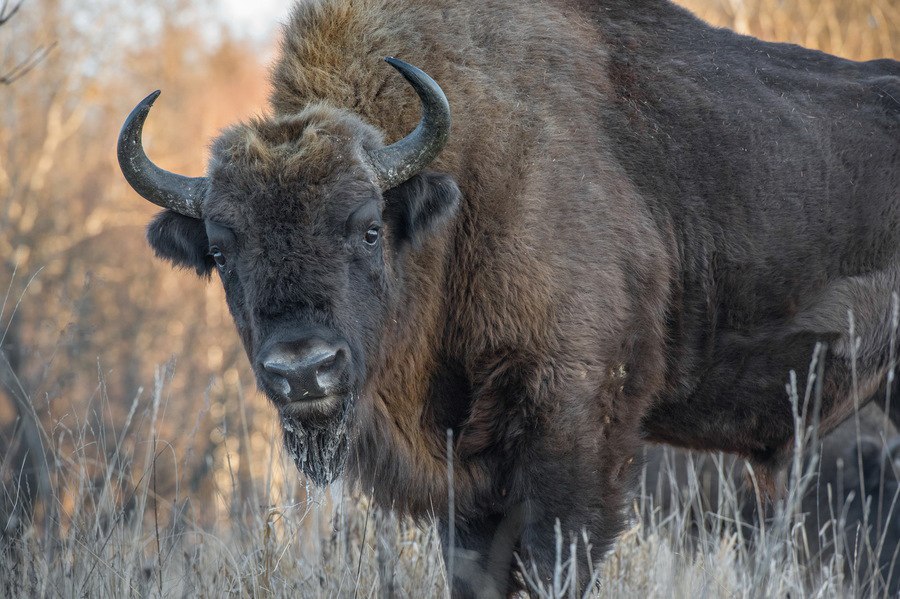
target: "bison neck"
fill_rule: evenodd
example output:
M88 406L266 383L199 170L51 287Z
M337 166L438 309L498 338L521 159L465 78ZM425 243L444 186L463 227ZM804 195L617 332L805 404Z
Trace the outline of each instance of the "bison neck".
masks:
M384 351L358 404L348 470L348 475L383 505L420 517L445 510L448 493L447 430L453 430L458 438L460 427L470 412L472 391L464 371L444 352L449 298L447 284L452 246L450 235L433 239L405 264L403 280L397 282L404 296L383 340ZM460 505L470 505L483 490L488 477L482 463L456 460L454 477Z

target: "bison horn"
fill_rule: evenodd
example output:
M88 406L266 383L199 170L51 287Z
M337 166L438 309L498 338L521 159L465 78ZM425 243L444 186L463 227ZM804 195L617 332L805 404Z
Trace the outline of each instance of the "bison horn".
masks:
M163 170L150 161L142 147L142 129L150 108L161 92L157 90L140 102L129 114L122 128L118 139L117 154L120 167L126 179L135 191L150 202L189 217L201 218L201 204L208 186L207 179L203 177L190 178Z
M421 120L415 130L402 140L369 154L381 189L386 190L403 183L430 164L445 145L449 137L451 121L450 108L446 96L436 82L422 70L405 62L392 57L388 57L384 60L401 73L412 86L420 98L423 114Z

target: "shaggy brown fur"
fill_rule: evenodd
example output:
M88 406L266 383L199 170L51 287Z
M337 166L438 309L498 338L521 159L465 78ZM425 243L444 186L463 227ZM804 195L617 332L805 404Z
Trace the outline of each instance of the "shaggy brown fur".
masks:
M347 472L382 504L419 517L437 516L447 537L446 430L453 429L457 540L464 577L454 587L458 595L513 590L513 549L549 578L554 558L554 522L559 518L564 537L586 530L594 546L591 562L602 556L621 529L643 438L694 448L728 450L775 470L792 444L793 422L784 386L790 368L804 373L816 341L830 342L824 385L825 429L851 410L850 358L858 357L859 394L873 394L887 369L889 294L900 284L900 134L900 66L890 61L855 63L790 46L765 43L709 27L664 0L419 0L312 0L299 3L287 25L274 74L270 117L227 130L215 143L209 175L213 187L203 206L206 231L169 212L152 224L150 238L159 254L207 273L210 222L230 228L234 257L223 276L232 311L255 367L259 348L294 321L323 323L347 336L362 380L344 406L352 422ZM405 136L421 113L415 93L380 59L396 55L428 72L445 90L455 117L450 143L426 172L379 197L360 154ZM368 199L379 202L385 241L377 256L336 242L335 230ZM846 310L857 310L856 331L864 340L857 356L846 335ZM364 276L352 273L363 264L378 264Z

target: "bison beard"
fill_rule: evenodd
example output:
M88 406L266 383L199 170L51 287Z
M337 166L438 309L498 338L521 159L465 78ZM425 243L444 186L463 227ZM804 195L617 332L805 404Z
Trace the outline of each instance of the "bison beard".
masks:
M284 447L293 460L297 468L316 484L322 486L333 482L343 471L349 451L349 441L350 415L346 401L341 414L324 422L305 423L289 418L282 418Z

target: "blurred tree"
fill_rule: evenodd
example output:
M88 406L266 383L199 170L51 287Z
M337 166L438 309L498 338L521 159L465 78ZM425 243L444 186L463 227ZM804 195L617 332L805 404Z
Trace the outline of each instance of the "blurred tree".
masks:
M153 380L155 366L178 356L169 370L158 435L183 448L192 444L194 462L185 469L169 460L157 460L156 473L161 494L177 487L177 478L190 482L195 494L212 496L208 459L213 453L215 420L195 418L205 400L238 414L235 385L210 385L210 373L226 372L235 383L244 360L218 289L154 260L143 238L143 228L155 210L126 187L117 168L114 150L118 128L133 104L150 90L159 86L167 91L147 126L147 147L156 160L172 169L193 172L203 170L205 140L224 124L235 119L243 107L260 105L265 97L264 77L257 50L232 38L227 30L216 26L208 3L189 0L137 0L126 5L108 0L86 3L63 0L30 0L1 44L14 65L29 65L26 48L48 48L58 39L58 47L27 75L16 66L17 84L0 89L0 290L0 355L0 480L24 479L25 485L2 485L19 521L35 516L49 529L65 515L65 489L54 489L54 473L66 465L68 451L115 451L100 441L115 436L141 386ZM27 489L28 497L8 497L12 489ZM4 16L17 10L2 3ZM115 458L99 455L98 464Z
M19 326L12 317L16 309L14 305L4 327L3 317L12 288L12 277L5 298L0 309L0 383L9 401L8 413L14 415L12 432L10 436L13 441L4 448L3 470L18 471L20 475L17 487L28 492L24 496L18 493L14 496L4 493L0 500L0 532L4 537L18 530L30 516L37 499L41 500L47 516L45 524L53 524L56 520L50 511L53 505L49 462L45 447L46 439L36 413L20 376L24 360ZM50 46L38 46L38 48L19 60L0 77L0 83L8 86L29 73L48 54ZM0 27L6 26L22 7L22 1L11 6L8 0L4 0L0 6ZM2 264L6 271L16 272L15 256L5 255ZM10 187L10 176L6 171L0 170L1 181ZM11 213L7 209L5 217Z
M5 85L10 85L16 80L24 76L41 62L47 55L53 47L52 43L50 46L41 46L35 49L26 57L14 65L4 72L0 70L0 84ZM24 0L12 5L9 0L3 0L0 4L0 27L6 25L16 14L24 4Z
M792 42L855 60L864 60L887 57L894 58L900 50L900 2L892 0L675 0L714 25L733 28L739 32L772 41Z

